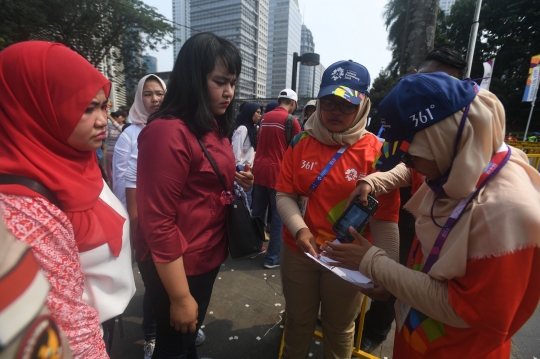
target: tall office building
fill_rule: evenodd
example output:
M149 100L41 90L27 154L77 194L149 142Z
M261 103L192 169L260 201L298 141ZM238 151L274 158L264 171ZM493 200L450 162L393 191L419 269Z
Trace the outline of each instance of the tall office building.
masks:
M300 52L301 46L301 16L299 8L298 0L270 0L269 19L268 46L268 67L266 85L267 83L267 97L276 98L281 90L285 88L290 88L292 78L293 52Z
M116 47L112 47L102 61L98 64L97 69L106 77L110 80L112 85L109 97L109 101L113 104L112 110L116 111L119 106L126 105L126 78L124 72L124 63L115 60L119 54L120 50Z
M305 66L299 63L298 80L298 93L297 91L299 97L312 97L314 81L315 66ZM315 52L315 45L311 31L302 23L301 38L301 44L300 55L303 55L305 53L311 53Z
M237 84L236 99L266 98L267 47L268 41L268 18L269 0L190 0L190 16L192 35L199 31L207 31L226 38L232 42L239 48L242 58L242 71Z
M313 88L311 97L316 98L320 89L320 85L322 80L322 76L324 72L327 68L321 64L318 65L314 67L313 78Z
M153 74L157 72L157 61L158 61L156 57L147 55L143 55L143 64L145 68L146 73L149 74Z
M176 24L174 33L176 40L173 45L174 59L176 59L178 53L184 42L191 36L190 29L190 0L172 0L172 8L173 20Z
M451 8L456 1L457 0L440 0L439 3L439 7L444 11L446 15L449 15L451 10Z

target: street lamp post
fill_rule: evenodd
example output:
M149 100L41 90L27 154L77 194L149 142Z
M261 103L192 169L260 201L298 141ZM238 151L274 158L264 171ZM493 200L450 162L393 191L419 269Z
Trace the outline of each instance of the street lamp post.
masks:
M305 53L299 56L297 52L294 52L293 57L293 65L292 80L291 89L296 92L297 70L297 63L300 62L306 66L316 66L320 64L320 55L316 53Z

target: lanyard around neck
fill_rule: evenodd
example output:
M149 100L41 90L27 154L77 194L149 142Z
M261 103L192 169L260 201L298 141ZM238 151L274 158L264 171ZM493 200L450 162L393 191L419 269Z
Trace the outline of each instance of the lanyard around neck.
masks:
M324 178L326 176L337 161L342 155L344 153L348 146L345 145L340 148L324 168L314 181L309 188L309 191L307 195L308 196L315 191L320 184Z
M478 194L481 189L486 185L489 180L493 178L508 161L511 154L510 149L504 142L501 147L491 160L482 173L477 183L474 191L467 197L462 199L456 207L442 228L421 271L427 274L438 259L444 244L450 232L453 228L464 212L466 208Z

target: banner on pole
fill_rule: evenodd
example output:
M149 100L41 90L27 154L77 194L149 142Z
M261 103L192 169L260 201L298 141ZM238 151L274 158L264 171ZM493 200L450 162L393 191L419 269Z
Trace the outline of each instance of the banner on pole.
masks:
M484 89L489 90L489 88L493 71L495 59L492 59L488 61L483 63L484 69L484 74L480 87Z
M540 62L540 54L537 55L532 57L529 70L529 74L526 85L525 91L523 97L522 102L533 102L536 90L538 86L538 66ZM535 72L536 69L536 74Z

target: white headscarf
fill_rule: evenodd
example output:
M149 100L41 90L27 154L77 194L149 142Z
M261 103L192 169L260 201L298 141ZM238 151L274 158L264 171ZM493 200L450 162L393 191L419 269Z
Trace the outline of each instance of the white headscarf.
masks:
M139 81L137 89L135 96L134 102L129 112L129 119L131 120L132 124L145 126L150 115L150 113L145 109L142 98L144 85L149 77L151 77L159 81L165 92L166 90L166 86L163 80L155 74L150 74L145 76Z

